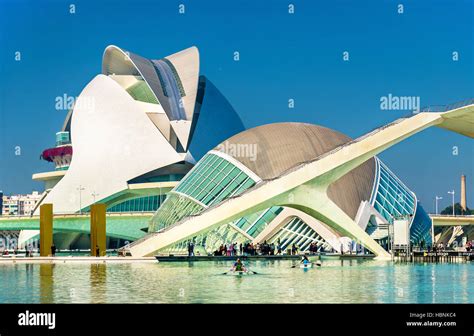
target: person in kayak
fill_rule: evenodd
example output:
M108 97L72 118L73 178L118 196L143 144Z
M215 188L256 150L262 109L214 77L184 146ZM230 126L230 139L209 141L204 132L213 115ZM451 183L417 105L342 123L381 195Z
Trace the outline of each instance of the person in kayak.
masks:
M306 255L305 254L302 258L302 260L300 262L301 264L306 265L311 264L311 263Z
M236 272L245 272L247 271L242 261L241 261L239 257L235 263L234 263L233 267L233 271Z

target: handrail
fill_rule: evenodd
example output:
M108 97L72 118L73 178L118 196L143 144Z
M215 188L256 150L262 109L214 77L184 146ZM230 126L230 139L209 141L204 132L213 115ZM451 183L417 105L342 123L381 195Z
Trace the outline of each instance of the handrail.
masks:
M460 217L463 218L474 218L474 215L456 215L448 214L450 215L440 214L427 214L431 217L435 217L452 218Z
M420 109L420 112L444 112L455 109L474 104L474 98L470 98L472 99L469 99L450 104L444 105L433 105L424 107Z

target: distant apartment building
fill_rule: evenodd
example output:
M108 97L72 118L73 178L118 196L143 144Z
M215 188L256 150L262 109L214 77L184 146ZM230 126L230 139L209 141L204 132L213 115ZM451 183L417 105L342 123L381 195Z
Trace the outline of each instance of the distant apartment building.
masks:
M31 194L21 195L12 195L10 196L2 195L1 206L2 211L2 215L6 216L11 215L30 215L34 210L37 203L41 198L41 194L37 191L33 191Z

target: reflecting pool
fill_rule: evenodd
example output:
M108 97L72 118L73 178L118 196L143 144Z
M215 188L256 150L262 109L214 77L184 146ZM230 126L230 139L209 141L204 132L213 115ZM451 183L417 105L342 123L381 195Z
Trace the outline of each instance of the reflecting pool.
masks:
M122 263L96 264L83 263L45 264L0 264L0 303L244 303L437 303L474 303L473 263L416 264L349 260L323 260L323 267L306 270L292 267L295 261L283 260L279 261L252 261L247 264L258 275L223 275L231 266L231 262L215 261L203 262Z

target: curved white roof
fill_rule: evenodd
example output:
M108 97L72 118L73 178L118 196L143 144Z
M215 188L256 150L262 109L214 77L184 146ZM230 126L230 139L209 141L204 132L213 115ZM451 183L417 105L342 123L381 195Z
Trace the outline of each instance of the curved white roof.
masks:
M160 60L155 60L147 59L136 54L123 50L117 46L111 45L106 48L103 56L102 73L106 75L120 75L139 76L145 81L152 92L165 111L172 127L181 144L184 149L188 148L189 137L194 114L195 105L198 87L199 73L199 53L197 47L192 47L166 57Z

